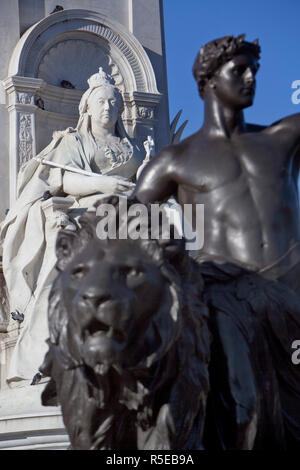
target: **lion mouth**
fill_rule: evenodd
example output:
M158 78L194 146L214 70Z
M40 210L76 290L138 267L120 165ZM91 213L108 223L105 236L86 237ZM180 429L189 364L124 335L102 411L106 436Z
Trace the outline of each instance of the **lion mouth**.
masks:
M85 338L91 338L95 339L99 337L99 339L104 336L109 339L111 339L118 342L118 343L122 343L126 341L126 334L122 331L112 326L107 324L100 320L94 319L89 325L85 332Z

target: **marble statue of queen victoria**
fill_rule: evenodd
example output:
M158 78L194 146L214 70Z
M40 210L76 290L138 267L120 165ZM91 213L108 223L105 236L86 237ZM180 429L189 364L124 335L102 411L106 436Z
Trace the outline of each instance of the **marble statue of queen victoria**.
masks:
M54 266L56 261L54 246L49 247L48 241L60 228L59 224L49 223L45 214L45 194L49 196L71 196L71 209L82 208L92 208L95 200L101 198L101 194L119 194L127 192L134 186L132 182L144 156L126 134L121 118L123 103L122 96L110 77L101 69L88 80L89 87L82 97L79 106L79 118L77 127L54 133L52 141L36 158L31 160L21 167L18 179L18 189L17 200L8 213L2 225L1 234L3 245L3 269L8 291L10 310L24 314L24 322L10 361L7 381L31 378L37 371L46 350L46 339L48 335L47 318L48 293L55 274ZM92 173L88 176L80 173L81 169ZM52 165L41 163L43 159Z

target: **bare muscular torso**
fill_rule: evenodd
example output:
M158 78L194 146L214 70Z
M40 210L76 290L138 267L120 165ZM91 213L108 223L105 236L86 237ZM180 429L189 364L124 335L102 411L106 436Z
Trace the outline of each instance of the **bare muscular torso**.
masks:
M288 251L300 238L299 207L297 181L298 177L298 164L296 154L298 140L290 130L288 124L289 117L279 123L267 128L260 126L248 125L245 132L234 135L229 138L208 135L201 130L176 146L167 148L150 163L137 186L136 195L143 203L164 199L174 193L180 204L204 204L205 221L204 226L204 252L253 266L260 269L272 264Z

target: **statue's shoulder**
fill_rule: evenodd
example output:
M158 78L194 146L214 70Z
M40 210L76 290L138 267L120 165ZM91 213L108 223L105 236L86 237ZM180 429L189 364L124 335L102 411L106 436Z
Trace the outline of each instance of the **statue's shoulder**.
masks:
M154 157L152 161L154 162L157 167L169 168L173 168L181 159L182 161L182 156L188 152L192 144L193 136L191 136L176 144L171 144L165 147Z
M300 113L296 113L291 115L290 115L283 118L275 122L270 126L269 126L268 130L273 133L278 132L283 132L286 134L284 135L289 135L293 136L297 138L298 141L300 133L299 131L300 127Z
M52 139L48 146L41 151L38 156L42 158L51 159L53 158L50 155L54 152L53 156L61 152L65 153L70 147L74 147L78 145L76 142L80 138L77 130L72 128L68 128L62 131L55 131L52 136Z
M66 142L67 141L74 142L79 139L82 139L78 130L71 127L70 127L66 129L61 131L60 130L53 133L52 140L55 141L62 141L62 140Z
M199 131L189 136L178 143L174 145L167 147L168 150L172 156L173 159L180 157L184 154L190 153L195 146L200 146L206 142L207 138L201 131Z
M258 124L248 123L246 124L247 128L246 127L247 132L252 133L262 132L269 129L270 126L260 125Z

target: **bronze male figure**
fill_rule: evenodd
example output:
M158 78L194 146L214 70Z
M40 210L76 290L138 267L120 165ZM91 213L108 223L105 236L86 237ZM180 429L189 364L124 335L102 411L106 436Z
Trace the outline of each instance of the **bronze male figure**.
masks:
M300 114L289 116L269 126L245 123L243 110L253 104L260 49L258 42L248 43L243 35L238 37L228 36L212 41L201 48L194 65L193 72L205 105L204 123L200 130L177 145L165 148L145 168L137 184L134 196L143 203L167 200L171 195L175 196L180 205L191 204L195 212L196 204L204 204L204 248L194 255L205 280L203 299L210 310L209 326L212 336L210 370L210 394L208 400L205 448L239 449L278 448L278 441L285 448L298 447L300 442L300 371L291 361L292 342L300 337L300 272L300 243L299 198L297 185L300 155L298 150L300 139ZM280 398L275 407L271 404L274 393L267 386L261 394L258 385L265 381L272 383L277 378ZM258 425L258 418L263 412L263 424ZM270 352L272 360L265 359Z
M153 159L143 173L137 185L135 196L142 202L148 203L157 200L164 200L174 194L180 204L204 204L205 217L204 234L204 246L199 256L200 260L207 259L230 261L257 272L270 279L279 279L300 293L300 240L299 201L297 184L300 156L298 149L300 138L300 114L291 115L269 126L245 123L243 109L252 105L254 99L260 49L259 44L246 42L243 35L236 38L228 36L210 42L201 48L194 65L193 72L205 105L204 123L200 130L177 145L168 147Z

